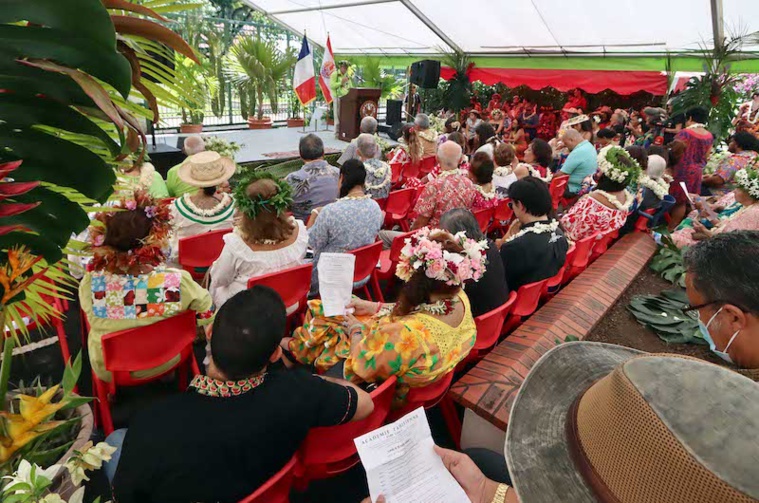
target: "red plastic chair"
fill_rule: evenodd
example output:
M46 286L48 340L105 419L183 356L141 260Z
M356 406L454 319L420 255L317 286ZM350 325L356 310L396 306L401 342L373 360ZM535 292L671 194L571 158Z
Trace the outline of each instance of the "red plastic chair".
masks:
M183 269L189 272L195 280L199 281L203 279L207 270L220 255L224 246L223 236L233 231L230 229L217 230L206 233L180 239L178 249L178 260Z
M517 291L512 291L506 302L502 305L474 319L477 333L475 343L470 352L464 360L457 365L456 371L463 370L467 365L477 362L488 353L497 343L502 332L503 325L507 317L511 312L517 299Z
M566 284L583 271L588 266L592 249L600 234L597 233L575 242L575 253L572 261L566 269L562 283Z
M52 327L54 330L58 339L64 365L70 361L71 357L64 325L63 317L66 310L63 303L64 299L60 299L49 295L41 294L41 297L45 303L51 305L54 312L48 320L42 325L35 322L31 319L31 311L28 306L22 301L19 307L19 313L22 317L26 317L30 318L28 323L25 323L26 328L30 331ZM6 337L11 335L11 330L5 330ZM78 388L74 388L75 393Z
M420 407L428 409L440 404L441 412L447 427L456 447L459 448L459 443L461 435L461 422L453 402L447 395L450 386L454 376L455 371L450 371L440 379L426 386L420 387L411 387L407 395L405 403L401 408L390 412L387 419L387 423L395 421L412 411Z
M416 193L415 189L409 188L390 192L385 209L386 213L383 227L390 228L397 224L407 233L410 229L407 221L413 202L413 198Z
M644 213L650 216L649 218L641 215L638 218L635 224L634 230L638 232L644 232L644 233L649 231L649 224L652 218L656 212L656 208L652 208L644 211Z
M541 302L544 302L556 295L561 288L563 280L567 267L572 263L575 253L576 248L572 244L567 252L564 264L556 275L546 281L541 296Z
M403 181L404 181L410 178L419 178L422 165L421 159L418 163L413 163L405 164L403 170L402 177Z
M247 285L249 289L256 285L261 285L269 287L275 290L281 297L288 311L288 324L303 315L307 307L307 299L311 284L313 265L311 263L256 277L250 278Z
M422 159L420 163L420 169L419 178L422 178L430 173L434 168L437 162L436 156L429 156Z
M384 212L386 208L388 198L383 198L379 199L375 199L375 203L376 201L380 208L383 212Z
M501 199L495 208L493 217L493 221L489 230L489 232L500 232L500 236L504 236L514 216L514 212L509 206L511 199Z
M295 470L297 463L297 457L294 455L288 463L262 486L252 494L238 503L289 503L289 495L295 475Z
M100 380L93 371L92 378L98 401L98 406L106 436L113 432L114 428L110 410L109 398L115 395L117 386L138 386L158 379L177 370L179 374L179 386L182 391L188 384L188 369L194 377L200 373L192 348L196 335L195 311L186 311L177 315L146 326L123 330L103 336L102 345L105 368L112 373L112 379L110 383ZM130 373L154 368L173 360L179 354L179 360L175 365L158 375L143 379L134 379Z
M384 303L384 299L379 281L382 280L394 283L396 268L400 259L400 253L405 244L405 239L413 234L413 232L408 232L395 237L389 250L383 250L380 255L379 262L379 267L376 267L373 273L372 284L380 302Z
M484 209L475 211L474 215L480 227L481 231L485 234L487 234L489 228L495 212L493 208Z
M298 462L295 472L297 488L304 488L310 480L327 478L345 471L358 464L359 459L354 442L355 438L375 430L383 424L387 417L391 408L395 393L397 378L393 376L384 382L370 394L374 404L374 409L370 415L362 420L331 427L314 428L309 431L298 452Z
M510 316L504 325L502 335L509 334L519 326L523 322L525 318L531 315L537 310L543 289L548 279L521 286L517 292L517 298Z
M353 280L354 284L362 281L367 280L365 284L357 289L362 289L368 300L373 300L368 287L380 258L383 246L383 242L379 241L368 245L348 252L356 256L354 271L354 276Z
M550 192L553 204L553 209L557 210L565 192L568 183L569 177L568 175L560 175L558 176L554 176L551 181L549 187L549 192Z
M604 253L606 252L613 241L617 238L619 234L619 230L614 230L601 235L598 239L593 246L591 252L590 263L592 263Z
M402 183L402 173L405 165L402 163L390 163L391 171L391 186L395 187Z

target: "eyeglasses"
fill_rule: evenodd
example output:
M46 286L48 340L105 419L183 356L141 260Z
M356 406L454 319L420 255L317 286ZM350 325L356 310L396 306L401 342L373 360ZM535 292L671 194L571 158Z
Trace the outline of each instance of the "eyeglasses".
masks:
M747 309L740 305L730 301L718 299L694 306L690 305L683 310L684 313L690 312L704 308L714 304L718 304L722 306L727 305L731 305L736 307L745 313L749 313L753 311Z

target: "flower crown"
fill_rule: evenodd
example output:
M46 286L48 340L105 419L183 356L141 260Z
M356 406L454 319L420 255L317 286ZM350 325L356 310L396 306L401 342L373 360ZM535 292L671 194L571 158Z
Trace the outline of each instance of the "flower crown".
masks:
M290 207L293 201L291 194L292 190L290 185L285 181L274 178L271 174L262 172L251 172L240 180L234 190L234 198L237 209L246 216L251 219L255 219L260 211L275 211L278 216L287 211ZM250 184L258 180L267 179L274 181L278 188L277 193L269 199L265 199L260 195L252 198L247 195L247 189Z
M759 161L755 161L743 169L736 172L735 177L736 185L745 191L754 199L759 200Z
M400 254L400 259L396 271L397 277L404 281L409 281L415 272L423 270L427 277L447 284L451 286L458 286L469 280L478 281L485 272L487 241L476 241L467 237L463 231L451 237L464 248L462 253L455 253L444 250L442 243L431 239L448 233L444 230L424 228L405 240L405 245Z
M636 183L641 173L641 168L637 161L631 157L629 153L621 147L611 145L602 149L597 156L598 168L606 177L616 182L631 185Z
M93 254L93 259L89 265L90 270L97 271L104 270L108 272L119 274L128 273L136 267L140 265L158 266L164 263L166 259L164 252L167 248L169 235L172 229L170 208L167 202L156 202L145 190L137 190L125 197L116 205L114 211L106 211L98 213L89 229L89 237L90 249ZM149 234L141 241L141 245L134 249L124 252L104 244L108 226L110 221L115 214L124 211L136 211L141 208L151 222L151 228Z

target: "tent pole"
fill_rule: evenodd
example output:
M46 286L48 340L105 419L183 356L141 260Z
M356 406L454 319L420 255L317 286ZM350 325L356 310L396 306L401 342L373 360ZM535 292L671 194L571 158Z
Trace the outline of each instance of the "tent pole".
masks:
M429 29L436 35L452 50L456 52L464 52L460 47L426 16L423 13L420 9L409 0L400 0L401 3L408 9Z
M723 44L725 39L724 30L723 7L723 0L710 0L713 36L714 40L713 44L714 48Z

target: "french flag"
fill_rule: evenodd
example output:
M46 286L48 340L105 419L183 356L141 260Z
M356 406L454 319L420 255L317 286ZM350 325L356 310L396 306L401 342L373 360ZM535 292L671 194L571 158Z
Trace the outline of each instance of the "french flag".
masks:
M307 105L316 99L316 82L314 68L313 56L306 37L304 34L302 45L294 71L293 86L295 92L302 105Z

